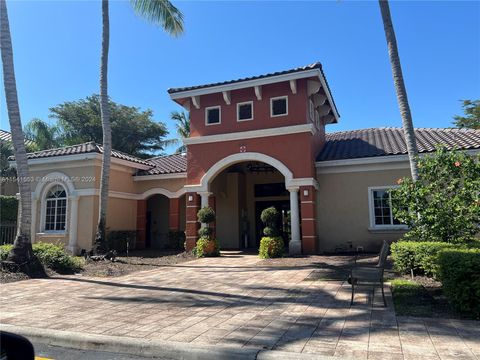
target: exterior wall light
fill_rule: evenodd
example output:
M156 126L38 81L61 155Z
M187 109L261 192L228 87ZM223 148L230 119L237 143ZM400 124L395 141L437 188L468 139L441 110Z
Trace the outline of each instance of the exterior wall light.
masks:
M304 197L308 197L309 194L309 190L305 189L303 192Z
M193 196L191 195L188 196L188 201L191 202L193 201Z

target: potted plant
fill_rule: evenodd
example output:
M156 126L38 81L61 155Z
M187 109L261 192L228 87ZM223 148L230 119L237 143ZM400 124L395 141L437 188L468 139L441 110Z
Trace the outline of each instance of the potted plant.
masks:
M211 225L215 220L215 214L214 210L210 207L202 207L197 213L198 222L202 223L202 226L198 233L199 235L199 239L196 245L196 253L197 257L204 257L219 256L220 254L219 245L217 240L213 236L213 230Z
M263 231L265 236L261 238L259 253L259 257L265 259L270 258L274 258L283 256L284 250L284 243L279 231L277 225L279 214L275 207L270 207L263 210L261 214L261 220L266 226Z

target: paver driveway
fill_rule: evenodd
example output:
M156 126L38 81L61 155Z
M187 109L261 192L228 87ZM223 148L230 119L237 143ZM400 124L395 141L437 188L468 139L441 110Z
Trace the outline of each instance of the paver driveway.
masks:
M391 297L387 291L389 306L385 310L376 298L372 307L367 292L358 294L355 305L350 307L350 287L340 281L304 281L312 271L312 266L262 266L255 255L232 254L218 258L209 258L108 279L77 277L66 277L55 279L37 279L2 285L1 296L1 322L7 324L98 334L158 339L188 343L271 348L286 351L350 357L360 359L480 359L480 327L478 322L431 319L395 318Z

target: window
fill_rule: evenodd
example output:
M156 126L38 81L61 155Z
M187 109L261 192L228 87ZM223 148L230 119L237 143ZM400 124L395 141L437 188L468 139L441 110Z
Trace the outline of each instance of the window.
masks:
M314 103L312 99L310 99L309 102L309 110L310 120L313 122L315 122L315 107Z
M388 187L370 188L369 191L370 215L370 224L372 228L380 228L384 227L397 228L406 228L406 225L397 220L393 215L391 204L391 195L389 191L392 187Z
M54 185L48 192L46 196L45 203L45 231L65 231L66 227L66 217L67 201L66 192L64 188L60 185Z
M221 123L221 110L220 106L216 106L212 107L207 107L205 110L205 114L206 120L205 118L206 125L210 125L219 124Z
M237 106L237 121L241 121L252 120L253 118L253 103L251 100L250 102L238 103Z
M272 98L270 99L271 111L271 117L281 116L288 115L288 98L287 96L283 96L281 97Z

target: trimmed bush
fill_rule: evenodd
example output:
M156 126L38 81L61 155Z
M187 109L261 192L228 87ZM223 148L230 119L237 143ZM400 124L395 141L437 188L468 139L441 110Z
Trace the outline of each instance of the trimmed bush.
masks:
M175 250L183 250L184 248L184 243L186 239L185 232L183 231L176 231L170 230L168 234L169 248Z
M17 221L18 211L18 199L14 196L8 196L0 195L0 223L13 223Z
M443 250L459 248L459 245L440 242L426 242L404 241L400 241L392 244L391 249L392 258L394 262L394 269L399 272L405 274L410 274L413 270L413 274L423 274L429 276L436 277L438 269L437 258L438 253Z
M209 224L215 221L215 214L214 210L210 207L202 207L197 213L198 222L202 223Z
M212 257L219 256L220 254L220 249L218 241L215 239L211 239L207 237L201 237L197 242L195 250L195 253L197 257Z
M114 250L120 253L125 253L127 249L127 242L129 250L131 250L135 248L136 239L137 233L135 230L122 230L118 231L109 231L107 235L107 242L109 250Z
M452 305L459 311L470 315L476 318L480 318L480 249L450 249L441 251L438 255L438 276L443 285L443 290Z
M83 258L74 257L67 254L61 245L57 245L48 243L36 243L32 245L34 253L42 264L42 265L55 271L64 274L73 273L81 270L84 264ZM0 248L0 261L5 261L13 245L2 245Z
M283 256L284 248L284 244L283 239L279 236L274 237L270 237L266 236L261 239L260 244L259 253L259 257L263 259L272 258L277 258Z
M212 237L213 233L213 229L211 228L210 224L215 221L215 212L212 208L208 207L202 207L197 213L198 221L205 224L198 232L200 237L196 245L196 249L195 253L197 257L216 256L220 256L220 249L218 241Z
M276 208L272 206L263 210L260 216L261 220L266 226L263 231L265 237L262 238L260 242L259 257L264 259L282 257L284 250L284 243L282 237L278 235L280 233L277 227L277 222L280 215Z

